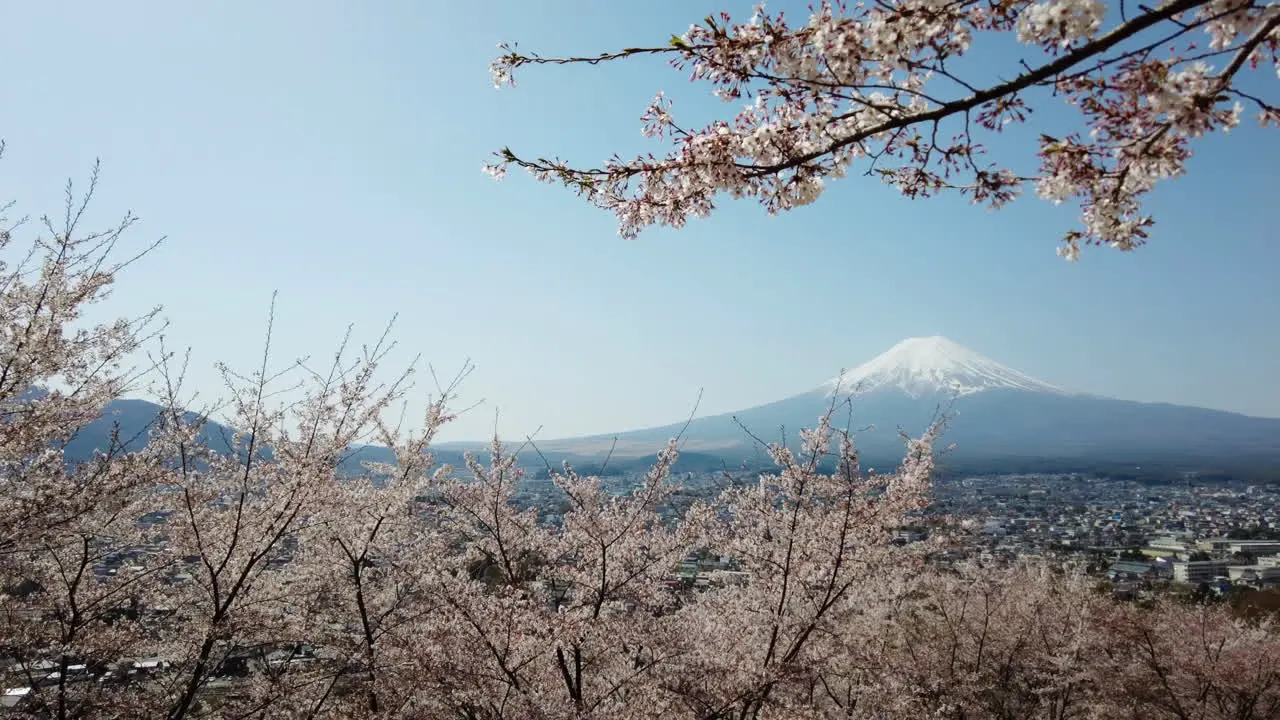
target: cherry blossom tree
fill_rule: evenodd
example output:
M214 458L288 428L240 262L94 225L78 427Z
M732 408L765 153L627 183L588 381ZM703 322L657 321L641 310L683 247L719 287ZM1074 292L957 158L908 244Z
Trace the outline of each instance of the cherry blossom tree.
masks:
M890 651L881 675L897 712L924 717L1072 718L1097 716L1106 679L1094 671L1097 661L1115 648L1104 628L1115 605L1110 598L1095 591L1091 579L1076 571L1057 572L1040 564L1024 561L1009 566L963 563L926 578L917 594L900 603L883 634Z
M96 166L84 194L68 184L61 218L41 217L35 238L23 247L13 238L33 224L24 219L0 220L0 427L0 657L8 659L12 678L28 686L27 705L49 717L61 718L103 705L96 687L72 682L73 677L105 666L146 644L137 624L136 601L164 565L126 561L119 573L103 576L96 571L105 558L127 556L143 542L136 520L145 510L142 493L161 475L150 459L124 453L125 439L114 433L107 446L88 462L72 466L64 462L62 449L118 395L134 385L140 375L130 363L132 354L160 329L156 311L97 325L83 322L86 314L108 297L118 273L151 248L129 255L119 244L134 221L130 215L104 230L85 230L85 212L97 186Z
M1064 233L1060 254L1075 260L1083 244L1101 244L1128 251L1145 242L1154 219L1143 211L1142 201L1159 181L1184 174L1196 138L1235 127L1247 112L1264 126L1280 124L1276 102L1271 74L1280 72L1280 5L1268 0L1175 0L1149 5L1098 0L893 0L851 4L822 0L801 23L759 7L751 17L735 24L727 13L709 17L664 44L580 56L544 57L504 44L491 69L496 86L514 85L515 73L531 65L600 64L647 56L661 56L736 109L702 128L680 124L666 95L658 93L641 117L644 135L667 144L665 150L626 159L615 155L599 167L579 166L556 158L530 158L504 147L485 171L501 177L509 166L524 168L541 180L570 187L592 204L617 214L620 234L630 238L652 225L680 227L690 218L710 215L719 196L757 198L771 214L815 202L828 182L857 171L878 177L914 199L952 190L995 209L1016 198L1028 184L1051 203L1078 202L1082 226ZM1037 166L988 157L987 148L1006 129L1060 103L1076 113L1075 130L1038 139ZM976 73L966 61L1000 45L1004 35L1017 39L1022 59L997 75Z
M1094 655L1095 669L1105 690L1106 710L1101 717L1148 717L1214 720L1233 718L1260 719L1280 716L1280 638L1273 620L1251 623L1233 619L1223 608L1162 601L1152 607L1116 606L1099 631L1108 634L1107 652Z
M653 699L653 667L669 649L659 639L671 636L671 596L665 582L674 566L696 544L689 525L666 526L656 511L673 490L669 472L677 454L669 447L635 492L618 496L603 490L599 478L584 478L569 468L552 476L572 504L558 529L539 524L534 509L518 510L511 501L521 474L514 455L495 441L488 466L469 458L469 480L451 479L439 485L433 499L437 520L456 549L455 571L442 578L436 601L455 630L438 638L438 653L422 656L423 676L435 684L436 708L463 717L624 717L629 704Z
M468 366L429 403L420 430L405 432L376 419L378 440L394 451L394 463L366 465L367 474L337 482L323 509L329 519L301 564L307 591L308 640L326 649L326 660L336 665L323 675L323 693L307 699L308 714L338 717L400 717L418 710L423 705L419 658L433 653L426 629L441 622L441 613L436 600L440 573L448 570L451 553L438 526L424 517L424 502L451 471L450 466L437 466L429 448L439 430L454 418L449 409L457 386L470 370ZM345 395L359 398L367 391L355 383Z
M671 668L664 682L678 700L679 715L693 717L841 716L856 712L867 685L865 652L888 618L895 603L915 586L927 544L901 548L892 543L893 533L913 513L925 508L933 470L933 432L908 442L907 456L897 472L877 473L863 470L850 434L832 429L830 412L813 429L802 431L803 446L795 451L775 444L768 448L779 472L761 477L758 486L728 490L716 504L718 520L708 525L709 546L734 559L743 580L697 596L679 614L685 654ZM835 460L835 471L827 475L819 469L829 460Z
M261 366L249 375L223 370L230 403L230 425L239 429L229 442L230 452L217 452L198 436L204 418L189 422L177 408L180 385L167 385L168 422L153 437L148 451L159 454L173 471L167 489L156 498L167 517L165 531L170 551L183 560L185 572L166 593L164 655L173 666L158 685L167 703L166 716L177 719L199 713L212 684L233 665L250 679L214 705L219 713L262 713L271 708L314 704L315 711L323 706L336 679L344 676L348 658L339 655L340 670L326 683L313 672L275 672L271 657L288 667L298 646L328 639L335 613L316 608L316 599L331 601L342 609L341 594L352 571L350 563L332 564L332 547L358 555L353 582L363 621L369 622L361 581L381 524L362 522L373 511L391 514L402 495L395 483L370 507L365 484L344 485L341 469L345 457L375 433L385 412L404 395L408 373L389 383L378 382L377 370L392 346L387 336L352 359L345 339L326 371L314 371L302 361L272 372L269 328ZM274 399L283 388L302 394L290 403ZM312 583L317 569L330 573L324 586ZM299 386L275 387L301 372Z
M158 309L140 316L88 327L78 326L87 310L106 299L118 273L144 253L122 260L116 246L135 220L131 215L104 231L85 231L82 227L85 212L98 183L96 166L87 191L80 197L68 183L65 210L60 222L47 216L40 218L41 233L25 249L14 245L14 234L30 224L25 217L14 222L0 215L0 375L0 470L6 482L0 506L0 551L39 542L43 533L59 530L93 510L100 497L114 497L130 479L107 472L126 438L116 438L93 468L66 468L60 451L82 426L99 417L104 406L134 384L138 376L128 364L131 354L158 330Z

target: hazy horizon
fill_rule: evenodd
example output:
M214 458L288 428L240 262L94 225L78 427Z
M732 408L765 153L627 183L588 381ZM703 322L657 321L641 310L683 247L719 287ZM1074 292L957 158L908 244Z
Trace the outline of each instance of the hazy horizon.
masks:
M538 430L530 431L538 443L545 443L549 441L578 441L586 439L602 440L610 437L680 425L690 420L726 414L725 412L703 412L697 397L683 417L669 419L642 426L603 428L574 435L551 436ZM835 376L788 395L772 399L762 405L831 390L837 381L841 398L850 397L856 410L857 397L876 388L860 387L858 373L859 367L844 369ZM947 343L954 342L942 335L922 338L907 338L865 363L870 372L884 371L885 361L902 360L893 353L900 347L914 342L940 340ZM621 451L625 448L631 456L638 449L642 455L654 452L661 445L659 441L639 440L628 440L618 445L615 437L613 448ZM1045 386L1044 390L1068 395L1130 401L1130 398L1107 396L1082 390ZM440 444L486 444L492 440L491 434L486 436L454 437ZM956 350L966 353L965 360L980 362L999 362L993 358L968 356L974 349L961 347ZM519 444L523 441L524 435L503 435L504 442ZM703 450L710 447L712 452L720 445L707 446L699 440L688 449ZM891 386L885 389L898 396L902 393L902 387ZM996 369L996 372L1012 371L1017 375L1020 370L1004 366ZM755 409L746 406L732 409L728 413ZM1134 401L1159 405L1169 405L1164 401ZM1280 419L1273 416L1250 416L1244 413L1248 417L1267 419ZM603 445L595 449L601 454L610 448ZM1037 381L1041 379L1033 378L1017 378L1017 383L1024 380ZM578 445L576 451L585 451L586 446ZM147 399L136 394L130 396L139 399ZM1040 392L1042 388L1027 388ZM1221 410L1216 408L1205 408L1212 410Z

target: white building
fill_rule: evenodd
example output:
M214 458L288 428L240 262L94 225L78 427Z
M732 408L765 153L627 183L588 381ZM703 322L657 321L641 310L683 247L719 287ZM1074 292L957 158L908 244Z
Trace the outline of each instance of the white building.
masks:
M1257 565L1240 565L1228 567L1227 575L1232 582L1254 582L1275 580L1280 579L1280 566L1266 566L1259 564Z
M1188 551L1187 543L1179 539L1172 537L1159 537L1151 540L1147 545L1147 554L1174 556L1183 554Z
M1260 540L1239 540L1233 541L1227 545L1227 551L1232 554L1239 553L1247 553L1257 555L1270 554L1280 552L1280 541Z
M1210 582L1219 577L1227 577L1228 563L1224 561L1210 560L1206 561L1177 561L1171 562L1174 582L1196 584Z

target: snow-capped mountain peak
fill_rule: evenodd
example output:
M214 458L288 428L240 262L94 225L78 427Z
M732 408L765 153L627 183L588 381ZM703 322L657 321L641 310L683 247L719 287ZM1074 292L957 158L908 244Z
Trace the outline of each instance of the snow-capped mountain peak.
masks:
M992 389L1011 389L1062 394L1063 390L989 359L944 337L935 336L905 339L875 358L826 383L822 388L828 392L834 391L859 393L894 387L912 397L939 394L961 396Z

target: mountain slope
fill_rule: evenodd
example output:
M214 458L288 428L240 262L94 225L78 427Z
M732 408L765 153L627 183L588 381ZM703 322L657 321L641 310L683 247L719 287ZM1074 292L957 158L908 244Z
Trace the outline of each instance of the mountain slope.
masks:
M800 427L811 427L834 402L839 406L834 421L855 431L864 453L883 462L901 451L899 428L913 435L923 432L942 409L951 418L942 444L955 444L954 455L963 458L1081 458L1132 461L1167 459L1247 458L1252 462L1280 462L1280 419L1250 417L1234 413L1160 403L1143 403L1068 392L987 358L943 337L906 339L875 358L809 392L736 412L695 419L684 432L688 448L735 457L751 453L751 440L742 427L768 442L786 437L792 443ZM680 432L682 423L618 434L621 452L651 448ZM612 435L543 443L555 451L583 453L607 449Z
M140 450L147 444L151 427L161 413L161 406L139 399L120 399L110 403L99 418L85 426L69 441L64 449L64 456L71 461L84 460L99 452L104 452L110 447L112 435L118 431L118 441L127 452ZM233 432L231 428L209 421L202 427L199 438L215 451L223 453L229 450ZM196 421L199 416L188 412L184 418L190 422Z
M878 464L900 459L902 444L898 429L918 436L943 409L950 418L942 444L955 446L950 456L976 465L993 460L1085 460L1140 464L1161 461L1227 461L1256 465L1280 465L1280 420L1162 403L1143 403L1068 392L987 358L944 338L910 338L845 374L804 393L759 406L690 421L620 433L539 442L539 449L554 465L565 459L585 468L612 450L615 461L648 457L683 430L685 452L701 453L700 464L711 465L717 457L731 463L761 455L752 435L767 442L784 439L793 444L800 428L813 427L824 412L836 405L835 424L852 429L865 458ZM68 458L82 459L106 444L112 424L117 421L132 450L145 442L145 425L155 417L158 407L138 399L113 402L107 415L84 430L68 450ZM484 441L440 444L436 449L442 462L458 463L463 450L485 451ZM357 471L361 460L390 461L386 447L357 447L346 468ZM211 425L207 438L217 447L224 447L230 430Z

